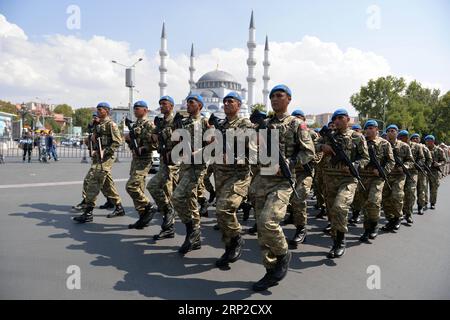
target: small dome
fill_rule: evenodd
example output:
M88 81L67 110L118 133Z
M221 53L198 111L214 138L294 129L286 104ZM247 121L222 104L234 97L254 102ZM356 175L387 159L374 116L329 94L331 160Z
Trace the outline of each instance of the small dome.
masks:
M224 71L216 70L212 71L205 74L200 78L198 82L213 81L217 81L232 82L237 83L236 79L230 74Z

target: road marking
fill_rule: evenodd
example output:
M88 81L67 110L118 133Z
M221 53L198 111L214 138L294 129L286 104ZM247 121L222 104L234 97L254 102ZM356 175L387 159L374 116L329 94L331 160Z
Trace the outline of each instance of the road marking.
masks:
M1 185L0 184L0 189L21 188L26 188L43 187L62 186L83 184L83 181L66 181L64 182L52 182L42 183L22 184ZM112 181L117 182L125 182L129 180L127 179L115 179Z

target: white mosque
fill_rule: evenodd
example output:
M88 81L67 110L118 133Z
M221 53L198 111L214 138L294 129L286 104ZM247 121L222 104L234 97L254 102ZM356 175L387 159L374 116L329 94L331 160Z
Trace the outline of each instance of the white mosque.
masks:
M251 107L256 103L255 96L255 85L256 81L255 74L255 69L257 62L255 55L256 47L256 30L254 20L253 11L251 15L249 31L249 39L247 43L248 53L247 68L248 66L247 88L243 88L241 84L229 73L218 69L207 73L200 77L196 83L195 79L195 60L194 45L192 44L190 56L190 68L189 66L190 77L189 81L190 93L199 94L204 98L205 104L203 111L207 113L214 113L218 115L223 114L223 105L222 100L229 92L234 91L238 92L243 99L243 104L241 108L241 116L248 117L251 111ZM166 78L168 70L166 66L166 61L168 56L167 39L165 24L163 24L161 39L160 60L160 65L159 69L160 75L160 80L159 84L160 92L160 96L166 95L168 85ZM262 102L267 106L268 102L269 88L269 69L270 65L269 58L269 50L268 37L266 36L263 65L264 67L264 74L262 79L264 84L262 93L263 97ZM186 109L186 101L184 101L174 108L178 111Z

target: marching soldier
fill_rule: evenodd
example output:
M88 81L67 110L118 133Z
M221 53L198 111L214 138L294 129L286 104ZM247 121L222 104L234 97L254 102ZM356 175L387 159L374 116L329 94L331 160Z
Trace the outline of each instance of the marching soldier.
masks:
M174 238L175 232L174 228L175 216L172 201L172 196L178 180L179 166L174 163L170 154L175 143L171 140L172 134L175 129L173 110L175 102L171 96L164 96L160 98L159 103L163 118L155 118L156 127L154 132L155 138L158 142L158 151L160 155L160 167L158 172L148 183L147 188L155 201L159 211L163 216L160 234L153 236L154 240L159 240L169 238Z
M306 229L307 221L307 198L311 190L314 173L313 160L311 163L303 165L298 163L295 169L296 179L296 189L299 199L292 193L290 200L292 216L292 221L296 228L296 231L293 238L288 242L293 248L297 248L297 246L305 241L307 233ZM306 123L306 116L302 110L296 110L291 114ZM308 128L308 132L314 145L318 142L318 134L314 131Z
M240 258L242 249L244 242L240 234L242 229L236 215L237 211L247 194L251 179L249 163L239 164L234 162L232 163L225 162L222 164L215 163L214 167L215 187L217 192L216 213L219 227L222 233L222 240L225 245L225 253L216 262L216 266L220 268L228 266L228 264L236 261ZM223 98L225 117L224 122L217 124L221 127L215 129L221 130L224 141L227 141L226 135L231 134L234 130L235 136L240 133L244 134L248 128L253 128L253 124L248 119L239 117L238 113L240 109L242 101L241 97L235 92L231 92ZM237 159L238 155L234 154L235 148L226 148L226 153L232 152L234 156L233 159ZM223 155L225 160L226 154Z
M410 140L415 143L421 148L424 155L424 159L423 167L425 170L425 172L419 170L418 174L417 191L417 196L418 214L423 216L423 210L427 210L428 196L428 176L427 172L431 166L432 160L431 152L429 150L424 144L420 143L420 135L416 133L411 136Z
M198 206L199 186L200 182L206 173L206 165L203 160L202 154L204 145L203 140L204 134L209 127L207 120L200 115L200 111L204 105L203 99L200 95L192 94L187 97L187 111L189 114L189 118L182 121L181 127L189 132L191 138L187 142L191 150L190 154L183 154L183 162L180 166L180 177L179 183L174 191L172 200L174 208L186 228L186 235L184 243L178 250L180 254L185 254L190 251L200 249L201 247L200 215ZM196 142L197 137L202 139ZM190 157L190 162L186 157Z
M400 229L402 213L404 202L404 190L406 177L409 173L409 170L413 168L414 164L411 149L409 145L397 139L399 128L394 124L387 126L387 137L392 147L395 161L395 166L391 172L388 180L391 188L389 189L386 184L383 189L383 198L382 205L387 221L386 225L382 227L382 231L391 231Z
M410 146L413 157L414 163L413 167L409 170L409 174L406 178L404 190L405 195L404 198L403 214L405 219L408 224L412 224L413 222L412 216L413 212L413 208L416 200L416 196L418 179L418 172L423 170L423 166L425 162L425 157L422 149L419 144L412 141L408 141L409 132L405 130L399 131L398 137L401 141L406 143Z
M134 114L137 120L131 125L126 119L126 123L130 131L125 137L125 140L131 149L133 154L130 172L130 177L126 185L126 190L132 199L135 207L139 215L139 219L133 224L129 225L129 229L143 229L152 219L156 211L148 198L145 194L145 180L152 165L152 152L155 148L155 144L152 139L152 134L155 128L154 124L147 118L148 110L148 104L144 101L139 101L134 104Z
M84 211L82 215L74 218L75 221L80 223L93 222L93 210L95 206L95 202L99 192L103 189L107 198L111 199L116 207L114 211L106 217L110 218L124 216L125 212L121 204L121 200L116 187L112 179L111 173L112 167L115 161L115 153L118 149L121 143L121 138L119 130L116 124L110 119L109 115L111 108L108 103L102 102L97 105L97 114L100 120L98 124L94 127L94 132L90 140L97 146L92 153L93 159L91 169L88 174L88 181L86 187L86 195ZM108 188L103 188L105 183L109 178L112 183Z
M331 224L331 235L333 239L333 245L327 256L332 259L341 257L345 252L345 235L348 231L347 224L347 219L349 208L353 201L358 184L358 180L357 167L363 168L369 163L369 156L366 141L363 135L348 128L348 123L350 120L348 113L345 109L338 109L333 113L332 120L335 126L335 131L325 131L321 138L320 148L327 157L324 169L325 177L326 194L327 208Z
M200 207L200 213L201 217L207 217L209 216L208 211L208 203L212 203L213 202L215 197L216 197L214 188L209 178L213 175L214 171L214 166L215 165L211 164L207 166L207 168L206 173L199 185L199 192L198 190L199 195L198 199ZM206 190L209 194L209 200L207 201L205 194Z
M266 275L252 286L254 291L263 291L275 285L286 276L291 258L287 242L280 224L285 215L292 191L294 176L289 176L289 166L293 171L298 160L302 165L311 162L314 158L314 146L305 122L290 115L287 111L292 95L291 91L286 85L278 85L272 89L269 96L271 100L272 108L275 113L272 117L259 122L258 129L269 129L269 138L275 131L279 133L279 160L275 176L273 172L274 164L269 168L261 164L259 172L252 182L250 188L253 200L257 224L258 240L262 253Z
M439 183L440 177L442 173L442 168L446 163L444 153L442 149L438 148L435 144L435 138L432 134L425 137L425 141L428 148L431 152L432 157L432 161L431 170L433 174L431 175L429 180L430 196L430 209L435 209L437 199L437 195L440 182Z
M362 188L358 187L355 193L354 199L352 204L351 206L352 212L352 216L349 220L348 223L353 226L354 226L361 221L360 214L363 206L364 198L362 194ZM358 124L354 124L351 129L356 132L361 133L362 133L362 127Z
M361 242L366 242L370 239L372 240L376 238L378 234L378 222L380 217L383 188L390 172L395 165L392 147L390 143L378 136L378 123L374 120L369 120L364 124L365 135L367 142L370 161L366 167L360 171L365 191L359 185L358 189L361 196L362 210L364 217L364 232L360 239Z

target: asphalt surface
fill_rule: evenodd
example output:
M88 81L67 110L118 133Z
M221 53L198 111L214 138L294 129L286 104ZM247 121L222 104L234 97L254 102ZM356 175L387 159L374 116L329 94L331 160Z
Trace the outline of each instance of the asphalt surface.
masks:
M127 229L127 225L138 219L125 188L125 181L128 175L129 162L117 163L113 171L127 214L126 218L106 219L107 211L96 209L94 223L78 226L71 219L75 214L70 207L80 201L81 182L90 166L75 160L65 160L50 164L10 162L0 166L0 298L5 299L277 299L450 299L450 199L450 178L442 180L436 211L429 210L422 216L414 215L415 222L412 227L403 225L397 233L382 234L371 244L360 244L357 239L362 231L361 225L350 229L347 252L343 258L333 261L326 258L331 242L330 238L321 232L327 221L314 219L317 213L313 208L309 209L310 216L307 241L293 252L289 275L279 285L264 293L255 293L250 290L252 283L260 279L264 273L256 237L245 234L245 248L241 260L231 265L231 270L225 271L214 268L214 261L223 254L220 232L212 230L215 223L214 208L210 207L210 217L202 220L202 249L182 257L176 252L184 239L184 226L177 221L175 238L155 243L150 236L158 233L161 217L157 216L149 228L140 231ZM79 266L81 288L72 290L67 288L68 266ZM291 237L295 231L292 225L284 228L287 236ZM252 227L254 220L242 224L244 229ZM104 197L99 196L98 205L104 203ZM368 282L379 286L369 289ZM377 275L379 282L370 280Z

